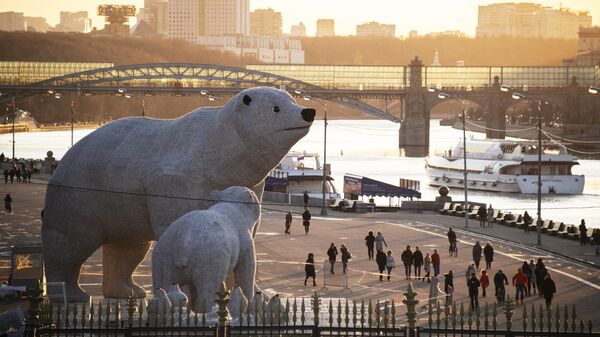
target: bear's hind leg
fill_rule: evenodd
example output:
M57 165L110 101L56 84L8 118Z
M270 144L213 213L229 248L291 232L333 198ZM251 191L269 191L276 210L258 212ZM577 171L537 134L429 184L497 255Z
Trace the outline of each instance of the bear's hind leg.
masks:
M66 297L69 302L85 302L89 300L89 296L79 285L80 270L83 264L96 250L102 243L96 242L90 237L75 239L56 230L43 227L42 232L44 247L43 249L46 278L48 282L65 282Z
M103 263L104 267L103 286L103 296L109 298L129 298L132 294L136 298L144 298L146 294L145 290L133 281L132 275L136 268L144 259L151 245L151 242L136 242L138 243L116 244L105 244L103 247Z

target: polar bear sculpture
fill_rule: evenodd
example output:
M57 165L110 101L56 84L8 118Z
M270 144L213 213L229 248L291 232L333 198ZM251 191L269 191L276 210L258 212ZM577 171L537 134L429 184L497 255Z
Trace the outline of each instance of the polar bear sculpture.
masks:
M307 134L315 115L315 110L301 108L287 92L271 88L254 88L241 91L222 107L197 109L180 118L172 120L159 120L137 117L121 119L102 126L75 144L62 159L47 188L42 233L47 280L51 282L64 281L69 301L85 301L90 298L78 285L81 266L98 248L102 247L103 261L103 296L110 298L144 297L146 292L132 280L132 273L144 258L152 241L158 239L168 226L181 216L191 211L210 207L207 196L210 191L221 190L231 186L243 186L251 188L261 200L265 178L297 141Z
M214 195L218 195L218 203L206 210L187 213L170 225L157 242L152 252L152 275L154 288L163 288L175 283L188 286L190 290L190 303L194 311L209 312L214 303L217 291L228 275L232 274L235 281L246 298L251 299L254 293L254 287L256 264L254 242L252 236L252 229L260 216L260 205L256 196L251 190L244 187L234 186Z

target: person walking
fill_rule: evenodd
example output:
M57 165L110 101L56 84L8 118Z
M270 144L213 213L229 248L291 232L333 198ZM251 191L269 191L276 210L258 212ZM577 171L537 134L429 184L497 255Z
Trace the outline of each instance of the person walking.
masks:
M305 207L303 214L302 215L303 221L303 225L305 229L305 234L306 236L309 232L310 222L311 218L311 214L307 207L306 209Z
M450 256L455 255L453 256L457 256L457 239L456 234L450 226L447 236L449 241L450 246L449 253L450 251Z
M316 286L316 275L315 268L314 257L313 253L309 253L305 265L305 278L304 285L307 286L307 282L310 276L313 280L313 286Z
M11 184L13 183L15 174L15 171L14 167L12 167L9 172L9 175Z
M592 236L593 242L595 246L595 255L598 256L600 255L600 229L594 229Z
M474 263L471 263L468 267L466 271L465 276L467 281L469 280L472 274L476 274L477 276L477 268L476 268Z
M487 274L487 270L482 268L481 273L479 280L481 285L482 291L482 297L486 297L486 289L489 285L490 284L489 277Z
M540 292L539 288L537 286L536 267L536 266L533 259L531 259L529 263L529 267L531 270L531 275L529 279L529 285L530 283L532 290L533 288L533 294L535 295L537 289L537 292Z
M440 271L441 258L440 257L437 251L437 249L434 249L434 253L431 256L431 261L433 268L434 272L434 276L437 277L439 275Z
M309 196L307 191L304 191L303 196L304 209L305 208L307 208L309 200Z
M285 221L285 234L291 234L290 230L292 221L292 215L291 210L288 210L288 213L286 214Z
M472 252L473 258L474 263L475 261L475 265L479 270L479 266L482 255L482 248L479 241L476 241L476 242L473 248Z
M485 259L486 265L486 269L489 270L491 269L492 264L493 260L494 250L490 242L487 242L486 245L483 250L483 254Z
M470 299L470 308L473 312L479 308L478 297L478 290L480 286L480 282L477 278L476 274L474 272L468 279L467 283L468 291Z
M496 273L494 277L495 295L499 304L504 303L506 291L505 290L505 285L509 284L506 276L500 268Z
M421 280L421 268L423 264L423 256L421 251L420 251L418 246L417 246L415 251L413 254L414 275L417 279L417 280Z
M17 182L20 183L21 183L21 172L20 168L16 167L15 171L15 175L17 179Z
M453 272L451 269L448 273L444 274L444 291L446 295L446 306L450 304L449 302L449 298L451 298L454 291L453 276Z
M479 207L477 214L480 222L480 227L485 227L485 224L487 220L487 212L485 207Z
M343 273L346 274L348 262L352 257L351 253L349 251L346 246L342 244L340 249L341 255L341 259L343 266Z
M374 255L375 237L373 231L369 231L367 236L365 238L366 245L368 249L368 256L370 260L374 259Z
M413 254L409 245L406 249L401 255L401 259L404 265L406 279L410 279L413 262Z
M375 239L375 246L376 250L383 250L383 245L385 245L386 249L388 246L383 236L381 231L377 231L377 235Z
M528 213L526 210L523 216L524 229L527 234L529 231L529 226L532 222L532 218L531 217Z
M386 255L383 250L384 249L378 249L376 255L376 262L378 266L379 272L379 280L383 282L383 274L385 270L386 266L387 259Z
M531 294L531 284L530 280L532 279L532 270L527 261L524 261L522 267L521 266L521 271L527 276L527 280L528 280L526 288L526 296L530 296Z
M426 255L424 258L424 265L423 263L424 272L426 273L423 279L425 279L426 278L428 283L430 282L431 264L431 258L428 252Z
M327 251L328 260L330 264L330 272L331 274L335 274L334 270L334 266L336 261L336 258L338 254L338 252L337 248L334 243L331 243L331 244L328 250Z
M546 302L546 307L549 308L551 307L552 301L554 294L556 291L556 286L549 273L547 273L543 282L543 295Z
M521 300L521 304L524 304L524 298L528 281L528 279L525 273L523 273L521 268L518 268L517 273L513 276L512 281L512 285L516 287L516 291L515 300L517 305L519 301L519 299Z
M490 205L487 210L487 222L489 227L491 227L493 226L494 218L494 210L491 204Z
M3 174L5 182L6 185L8 183L9 171L6 169L4 169Z
M545 279L546 274L548 273L546 268L543 262L542 258L538 258L538 259L535 270L535 277L537 284L538 295L543 297L543 282Z
M583 220L582 218L580 225L579 224L580 238L580 245L582 246L586 244L587 242L587 229L584 218Z
M387 251L386 262L386 266L388 275L387 276L387 280L390 281L391 277L391 271L394 267L395 269L395 264L394 259L392 255L392 251L390 250Z
M5 213L7 214L11 214L12 212L12 199L10 195L11 194L6 194L5 198L4 199Z
M29 169L27 171L27 177L28 183L31 183L32 171L33 170Z

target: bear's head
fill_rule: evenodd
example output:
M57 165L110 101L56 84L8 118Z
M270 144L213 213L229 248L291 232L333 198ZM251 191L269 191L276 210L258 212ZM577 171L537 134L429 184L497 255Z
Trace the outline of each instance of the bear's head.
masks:
M247 210L256 221L260 218L261 206L257 197L253 191L245 187L237 186L233 186L221 191L213 191L209 193L210 198L218 203L224 203L229 202ZM249 224L251 228L255 224L253 223Z
M293 97L284 91L267 87L257 87L242 91L228 102L225 108L228 114L228 120L235 124L236 131L244 145L251 148L256 153L260 155L268 155L276 158L277 162L281 160L295 143L307 134L315 116L315 110L297 105Z

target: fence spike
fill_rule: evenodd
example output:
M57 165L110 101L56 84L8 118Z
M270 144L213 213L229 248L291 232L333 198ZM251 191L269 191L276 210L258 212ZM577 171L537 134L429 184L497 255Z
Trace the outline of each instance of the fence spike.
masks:
M50 306L48 320L49 324L53 324L54 323L53 319L54 317L54 312L55 308L54 303L50 302Z
M346 299L345 308L345 326L348 327L350 321L349 316L349 306L348 299Z
M261 311L261 315L262 325L265 326L266 322L266 312L267 310L266 303L264 300L262 303Z
M62 305L59 303L58 303L57 307L57 312L56 323L55 323L58 329L59 328L60 330L61 325L61 321Z
M120 309L119 300L116 300L115 313L115 327L119 327L120 319Z
M75 329L77 327L77 323L78 309L78 304L76 301L73 306L73 312L72 325Z
M296 325L297 317L296 315L297 311L297 300L295 297L292 306L292 321L294 326Z
M337 306L337 326L340 327L341 327L342 319L342 308L341 301L342 300L338 299Z
M480 309L478 304L475 310L476 318L476 322L475 322L477 330L481 329L480 328L481 323L480 318L481 314Z
M528 315L527 311L527 307L525 304L523 307L523 315L522 313L523 319L523 331L527 331ZM535 313L534 308L532 303L532 316L535 317ZM533 318L534 321L533 326L535 330L535 318Z
M364 327L365 321L365 306L364 299L362 299L361 302L360 315L360 319L361 327Z
M65 304L65 315L64 319L65 323L65 328L68 328L70 325L70 308L68 300Z
M505 305L505 311L504 311L506 318L506 327L507 331L511 331L512 327L512 325L513 305L509 295L507 295Z
M268 305L269 305L269 311L268 309L269 315L268 320L270 325L273 325L274 323L274 310L273 306L275 305L275 301L271 300Z
M86 324L87 314L86 307L88 306L84 303L82 306L81 319L80 324L82 328L84 328Z
M498 314L497 307L497 302L495 302L493 306L492 319L492 327L495 332L497 328L497 312Z
M334 322L333 315L333 305L332 300L330 297L328 309L329 317L329 322L330 328L333 324L333 320Z
M428 321L428 328L431 329L432 329L433 323L433 314L432 301L428 301L427 309Z
M396 312L395 303L394 299L392 299L391 308L391 323L393 328L397 327L396 326Z
M416 327L416 305L420 302L416 298L417 294L414 290L412 283L410 280L407 287L407 291L403 294L404 298L403 303L407 306L407 310L406 314L408 323L408 328L413 331Z
M305 305L304 298L302 298L301 305L301 312L300 310L301 315L300 320L301 318L301 325L305 325L305 314L304 316L305 310Z
M288 324L289 326L289 321L290 305L289 298L286 298L285 312L284 317L286 327Z
M372 301L373 300L369 299L368 308L368 326L371 327L372 327Z
M198 310L194 311L194 326L197 327L198 327L199 320L198 315ZM206 309L206 307L204 303L202 306L202 310L205 311Z
M452 321L452 328L455 329L456 327L457 319L456 317L457 313L456 306L456 302L454 301L453 300L452 307L451 317Z
M552 315L551 306L548 306L546 310L547 314L547 331L550 332L551 332L552 326ZM540 332L542 331L541 329Z
M485 331L488 331L489 329L489 311L488 302L486 301L484 308L484 323Z
M459 321L460 329L462 330L464 326L464 312L465 314L464 308L464 304L465 303L461 302L460 307L460 314Z
M468 326L470 331L472 328L473 321L472 319L473 309L470 305L469 307L468 314Z
M95 311L94 307L94 303L95 302L91 301L90 310L90 315L89 324L90 328L93 328L94 318Z
M580 326L579 324L580 332L581 333L583 334L584 333L585 325L584 321L582 320L580 320Z
M383 320L383 327L386 329L389 323L389 304L388 300L386 300L384 301Z
M564 310L564 319L563 328L564 332L568 332L569 322L568 305L566 304L565 303Z
M560 329L560 307L557 302L556 306L555 317L555 324L556 332L558 333Z
M588 333L592 334L590 333L592 333L593 325L592 320L588 320Z
M544 309L541 302L540 304L539 302L539 325L538 323L539 327L539 331L542 332L543 332L544 324ZM533 307L533 304L532 305Z
M378 328L380 325L381 318L380 315L380 304L379 300L377 300L375 308L375 318L377 326Z
M202 312L201 319L201 323L202 327L206 327L207 318L206 316L207 312L206 314L206 309Z
M183 311L184 301L182 300L180 300L178 307L178 326L182 326L183 320Z
M353 303L352 316L353 327L356 327L357 321L357 305L355 300L353 300L352 303Z
M440 301L439 299L436 299L436 325L438 330L440 327L441 321L440 316L441 318L441 311L442 313Z
M191 316L191 312L192 314L191 307L191 300L187 302L186 307L186 327L190 328Z
M573 304L572 309L571 318L572 316L572 322L571 326L572 332L575 332L576 330L576 311L575 304Z
M98 303L97 320L98 328L101 328L102 326L102 320L103 311L102 302L101 299Z

